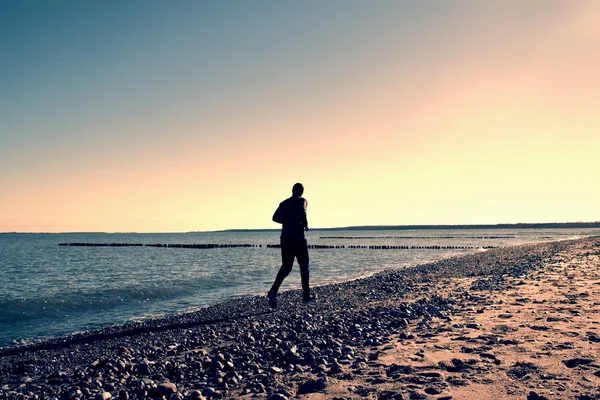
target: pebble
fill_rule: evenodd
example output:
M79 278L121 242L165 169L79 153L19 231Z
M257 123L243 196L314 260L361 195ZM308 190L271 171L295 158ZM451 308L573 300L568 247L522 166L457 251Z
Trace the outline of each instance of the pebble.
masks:
M177 393L177 386L173 383L169 382L165 382L160 384L157 386L157 391L161 394L166 396L172 394Z
M203 400L204 398L199 390L193 390L188 394L188 398L190 399Z
M548 400L547 397L538 394L538 393L534 391L530 391L527 397L527 400Z
M600 343L600 337L598 335L594 334L590 334L588 337L588 340L591 342L596 343Z
M327 387L327 378L319 378L317 379L311 379L298 386L297 394L305 394L317 392L322 390Z
M278 393L274 393L266 398L269 400L288 400L288 397L282 394Z
M568 359L562 362L569 368L574 368L580 365L590 364L594 361L593 359L579 358Z
M434 387L428 387L424 390L426 394L433 395L441 394L442 392L442 391Z

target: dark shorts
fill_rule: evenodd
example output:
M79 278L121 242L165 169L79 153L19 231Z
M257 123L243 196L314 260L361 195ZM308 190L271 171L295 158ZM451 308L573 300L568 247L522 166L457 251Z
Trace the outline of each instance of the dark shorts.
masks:
M307 239L281 239L281 246L282 266L292 266L295 258L298 260L298 264L302 267L308 266L309 262L309 256L307 246Z

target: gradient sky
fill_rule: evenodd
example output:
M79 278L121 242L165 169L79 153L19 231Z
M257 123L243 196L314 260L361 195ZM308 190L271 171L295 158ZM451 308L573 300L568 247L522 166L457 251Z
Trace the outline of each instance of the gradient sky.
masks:
M293 183L304 182L310 223L313 227L363 225L600 221L600 2L594 0L380 1L337 0L325 1L5 1L0 2L0 231L56 232L71 231L110 231L164 232L247 228L278 228L270 219L278 203L290 195Z

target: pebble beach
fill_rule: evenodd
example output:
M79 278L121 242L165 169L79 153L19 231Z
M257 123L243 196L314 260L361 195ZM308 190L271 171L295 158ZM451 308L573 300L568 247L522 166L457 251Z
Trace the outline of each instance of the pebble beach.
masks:
M600 399L600 237L492 249L400 270L387 271L362 279L314 288L319 301L303 305L300 290L280 293L277 310L269 308L264 296L244 297L197 311L48 340L25 346L0 349L0 399L207 399L211 398L260 399L530 399Z

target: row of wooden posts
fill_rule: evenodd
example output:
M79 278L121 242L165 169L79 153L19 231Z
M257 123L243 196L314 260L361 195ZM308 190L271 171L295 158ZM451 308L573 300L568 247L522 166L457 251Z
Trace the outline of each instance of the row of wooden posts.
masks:
M465 238L472 239L510 239L515 238L514 234L513 236L321 236L320 239L381 239L461 239Z
M128 243L86 243L77 242L73 243L60 243L59 246L76 246L99 247L135 247L140 246L151 247L174 248L208 249L221 248L254 248L258 247L275 248L280 248L280 244L267 244L263 246L262 244L150 244ZM486 249L494 248L497 246L441 246L437 245L423 246L393 245L308 245L308 249L359 249L382 250L466 250L483 248Z

